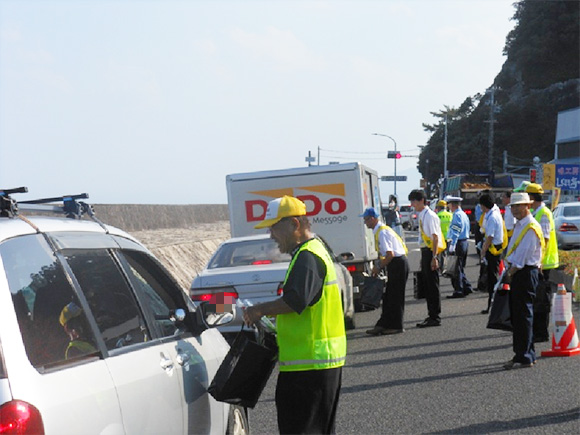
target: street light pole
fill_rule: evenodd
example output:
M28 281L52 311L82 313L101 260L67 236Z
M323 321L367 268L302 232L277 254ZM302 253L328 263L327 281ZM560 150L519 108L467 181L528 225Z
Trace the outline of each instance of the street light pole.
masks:
M397 160L395 157L394 162L394 196L397 197L396 183L397 171ZM379 133L373 133L372 135L387 137L393 141L395 149L394 150L396 153L397 149L397 144L395 140L390 136L385 134Z

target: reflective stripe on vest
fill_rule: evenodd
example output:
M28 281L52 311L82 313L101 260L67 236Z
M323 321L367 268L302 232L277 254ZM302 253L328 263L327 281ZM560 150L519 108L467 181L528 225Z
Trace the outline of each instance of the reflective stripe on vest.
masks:
M425 234L423 230L421 221L419 221L420 232L421 234L422 239L427 247L432 250L432 239ZM441 242L441 245L437 247L437 255L445 250L447 246L445 238L442 235L440 231L439 238L439 242Z
M375 239L375 246L376 250L379 255L379 258L383 258L385 257L380 255L379 243L379 239L380 231L385 230L389 232L396 237L396 239L400 242L404 249L406 255L408 254L408 250L405 243L404 242L400 236L390 227L386 225L381 225L374 235Z
M542 255L545 247L545 243L542 231L540 226L535 220L531 220L524 228L520 233L514 243L510 248L506 256L506 258L510 256L515 250L525 235L530 229L533 230L536 235L540 241L542 251Z
M496 247L492 244L491 243L488 249L491 254L495 256L499 255L507 248L509 240L508 233L505 224L505 222L502 218L503 235L503 239L501 248L499 250L495 248Z
M542 260L542 269L547 270L559 267L559 258L555 226L552 213L546 206L542 206L534 215L536 220L539 224L543 216L546 215L549 221L550 229L550 235L548 241Z
M324 245L317 239L311 239L302 245L291 261L284 284L290 275L300 251L307 250L322 259L326 267L326 274L320 299L314 305L306 307L300 314L296 313L281 314L277 316L277 339L279 347L279 357L280 371L298 371L324 369L339 367L344 365L346 356L346 338L342 305L342 297L338 283L333 261Z

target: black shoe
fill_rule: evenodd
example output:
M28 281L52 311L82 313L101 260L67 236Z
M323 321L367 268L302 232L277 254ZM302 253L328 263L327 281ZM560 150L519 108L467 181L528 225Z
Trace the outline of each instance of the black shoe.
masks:
M468 290L464 291L464 296L468 296L468 295L473 293L473 291L471 290Z
M378 336L379 335L390 335L397 334L405 332L404 329L392 329L386 328L379 326L375 326L374 328L366 331L367 334L372 335Z
M442 321L434 319L430 318L428 318L423 321L424 322L419 323L418 322L416 326L419 328L422 328L440 326Z
M482 314L487 314L489 313L489 309L484 309L486 310L482 310L481 313Z
M449 295L445 298L449 299L460 298L464 298L465 296L464 294L460 293L454 293L451 295Z

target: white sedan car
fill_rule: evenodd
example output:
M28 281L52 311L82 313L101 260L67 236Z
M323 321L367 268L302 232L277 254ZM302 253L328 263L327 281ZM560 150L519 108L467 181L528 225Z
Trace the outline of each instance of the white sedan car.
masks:
M281 253L275 241L267 235L262 235L232 238L220 245L206 266L193 281L190 290L190 295L193 301L208 301L216 304L217 310L230 310L230 305L235 306L236 312L234 321L218 328L230 341L241 329L243 321L240 308L236 306L236 300L246 301L255 304L273 300L282 295L282 287L290 260L290 255ZM349 273L343 265L336 261L334 262L342 294L346 328L350 329L354 328L354 312L352 279ZM330 250L332 258L336 257Z
M580 202L559 203L554 210L553 214L559 249L576 249L580 247Z

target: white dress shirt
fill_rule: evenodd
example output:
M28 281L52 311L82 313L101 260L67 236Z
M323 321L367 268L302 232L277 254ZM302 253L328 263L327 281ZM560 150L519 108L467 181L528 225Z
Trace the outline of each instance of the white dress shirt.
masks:
M530 229L523 237L520 243L514 251L505 259L509 264L520 269L526 266L533 266L540 267L542 256L541 243L534 230ZM507 252L510 252L511 248L519 236L519 235L529 222L535 218L530 214L515 223L514 232L510 240Z
M394 257L399 257L405 254L405 250L401 242L397 238L393 232L388 230L384 230L379 232L379 252L381 256L386 256L386 253L390 251L393 252ZM382 223L379 221L373 230L374 235L378 231Z
M503 240L503 220L498 206L494 204L493 208L488 211L485 216L485 237L492 237L492 244L497 245L502 244Z

